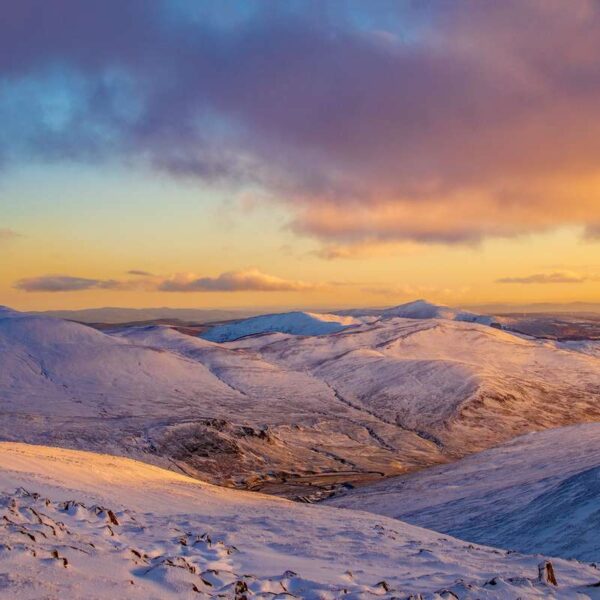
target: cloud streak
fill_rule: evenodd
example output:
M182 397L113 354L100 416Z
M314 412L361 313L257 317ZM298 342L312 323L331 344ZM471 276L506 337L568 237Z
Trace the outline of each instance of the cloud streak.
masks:
M581 284L589 279L586 277L575 273L565 272L554 272L550 273L538 273L521 277L506 277L495 280L497 283L508 284Z
M9 228L0 228L0 242L10 241L15 239L21 237L21 235L15 231Z
M288 292L309 291L315 289L317 285L304 282L285 279L264 273L256 269L226 272L214 277L200 277L180 274L168 277L156 277L141 271L129 271L137 277L131 280L99 279L60 275L47 275L21 279L15 282L14 288L27 292L77 292L91 290L106 290L127 291L136 290L174 292L239 292L244 291L267 292Z
M14 285L15 288L27 292L71 292L95 289L124 289L124 283L114 280L105 280L77 277L65 275L48 275L36 277L19 279Z

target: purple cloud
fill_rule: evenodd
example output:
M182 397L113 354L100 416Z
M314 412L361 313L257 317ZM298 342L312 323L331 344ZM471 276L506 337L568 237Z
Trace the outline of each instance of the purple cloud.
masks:
M10 127L0 139L0 158L18 151L51 160L114 157L165 171L173 176L233 186L256 185L288 206L294 231L334 244L372 244L404 239L420 243L474 243L488 236L508 236L565 225L600 222L600 208L594 180L600 153L600 35L600 5L591 2L576 10L568 3L545 3L531 0L396 3L307 3L301 13L285 3L252 3L248 15L224 26L217 19L176 12L173 3L107 0L102 2L24 0L7 4L0 20L0 73L6 98L0 97L0 119ZM68 91L66 106L49 105L44 100L55 86ZM383 8L391 30L365 25ZM205 4L216 14L219 4Z
M14 288L28 292L65 292L80 291L92 289L115 289L117 286L117 282L112 280L102 280L60 275L50 275L44 276L21 279L15 283Z

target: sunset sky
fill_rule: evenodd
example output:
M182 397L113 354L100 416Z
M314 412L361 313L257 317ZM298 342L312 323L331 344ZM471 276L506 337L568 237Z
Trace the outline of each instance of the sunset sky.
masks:
M419 1L268 0L252 1L0 0L0 303L21 309L75 308L100 306L249 307L336 307L396 304L419 297L456 306L491 302L600 301L600 3L591 0Z

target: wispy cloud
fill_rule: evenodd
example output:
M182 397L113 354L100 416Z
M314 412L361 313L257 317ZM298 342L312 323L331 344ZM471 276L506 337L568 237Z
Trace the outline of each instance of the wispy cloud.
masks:
M591 223L586 226L584 230L584 235L587 240L596 241L600 241L600 223Z
M146 277L153 277L153 274L147 271L133 269L128 271L127 272L128 275Z
M36 277L19 279L14 285L15 288L28 292L70 292L94 289L121 289L121 283L115 280L105 280L76 277L65 275L48 275Z
M457 300L463 297L470 291L470 287L452 288L443 288L438 286L426 285L416 285L401 284L397 285L374 285L363 287L364 293L399 299L412 299L417 298L442 299L445 301Z
M577 284L582 283L588 280L587 277L576 273L566 272L554 272L550 273L538 273L526 276L514 277L504 277L496 280L497 283L508 284Z
M12 229L8 228L0 228L0 242L9 241L21 237L21 234L20 234Z
M361 259L380 256L388 257L398 255L408 256L422 251L422 247L415 243L406 241L407 242L373 240L364 240L366 241L344 244L324 244L318 249L310 253L325 260L346 259Z

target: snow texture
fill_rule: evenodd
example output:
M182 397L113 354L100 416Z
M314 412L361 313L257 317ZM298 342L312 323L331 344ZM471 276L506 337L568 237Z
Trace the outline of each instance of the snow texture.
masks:
M149 599L186 598L273 599L298 598L313 600L392 598L438 600L454 598L479 599L598 598L599 571L591 565L559 559L551 560L558 586L538 580L538 567L544 557L512 553L468 543L384 517L329 507L303 505L258 494L223 489L132 460L84 452L3 442L0 446L0 596L25 600L44 598L98 599L131 598Z

